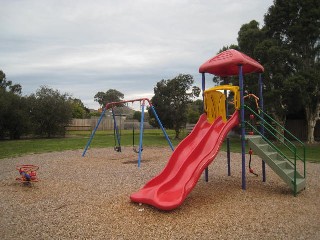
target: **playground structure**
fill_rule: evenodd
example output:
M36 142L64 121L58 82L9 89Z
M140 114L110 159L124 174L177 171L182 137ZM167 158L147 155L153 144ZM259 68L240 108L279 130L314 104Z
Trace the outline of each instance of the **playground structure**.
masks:
M16 178L16 180L20 182L28 185L29 184L33 182L37 182L40 180L37 178L37 174L36 172L39 168L38 166L32 165L17 165L16 168L19 171L20 177Z
M114 146L115 151L120 152L121 152L121 142L118 125L117 125L115 116L114 107L116 106L120 106L123 104L127 103L140 102L141 110L140 128L139 141L139 146L137 150L134 145L134 129L133 132L133 149L137 154L138 152L138 167L142 166L141 165L141 161L143 148L143 136L144 124L143 126L144 120L144 112L146 104L148 104L158 123L171 149L174 150L174 148L161 122L158 116L154 107L151 102L148 98L140 98L138 99L128 100L116 102L107 103L104 108L96 125L86 145L82 155L84 157L91 143L98 128L98 127L102 120L107 110L111 109L112 114L113 118L114 126L115 148Z
M250 148L249 155L254 152L262 158L262 180L266 181L265 163L289 185L295 195L306 187L305 150L303 143L295 137L263 111L263 97L262 93L263 83L261 74L265 69L257 61L238 51L230 49L221 53L210 59L200 66L199 71L202 75L202 87L205 113L202 114L193 130L176 148L162 172L148 182L138 192L131 194L130 199L135 202L148 204L163 210L171 210L180 206L195 186L201 174L205 170L205 178L208 182L208 166L215 158L224 139L230 130L240 124L241 128L242 170L242 189L246 190L246 151L245 146L247 141ZM259 73L259 109L258 113L245 104L244 87L244 74ZM239 76L239 86L223 85L205 90L205 72L221 77L232 76ZM233 91L234 113L229 117L229 109L226 100L227 91ZM283 152L266 137L271 135L282 142L288 153ZM249 121L245 121L245 108L250 114L251 118L257 118L260 122L260 127L255 126ZM231 175L229 141L227 138L227 149L228 175ZM288 139L285 135L292 137L302 148L302 154L298 154L296 144ZM287 135L281 134L273 125L277 125ZM298 161L302 162L302 174L298 170ZM250 128L250 134L246 135L246 126ZM282 136L280 140L278 134Z

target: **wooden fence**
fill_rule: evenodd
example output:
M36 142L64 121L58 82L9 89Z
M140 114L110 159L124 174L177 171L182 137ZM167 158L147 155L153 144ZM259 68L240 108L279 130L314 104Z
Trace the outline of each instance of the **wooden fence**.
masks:
M286 121L285 127L295 136L299 139L303 141L306 141L307 139L307 124L306 120L294 120L290 119ZM318 121L315 127L314 133L314 137L316 141L320 141L320 121ZM288 137L290 140L290 137L289 136L285 136Z
M67 126L66 125L66 130L80 131L83 130L92 131L95 127L99 121L99 117L93 117L89 119L72 119L71 123ZM139 129L140 125L139 121L135 120L128 120L124 117L116 116L116 120L117 126L121 129L131 129L134 127L135 129ZM102 130L112 130L114 126L114 122L112 117L110 116L104 116L99 125L97 130L101 131ZM145 122L144 123L144 129L148 129L152 128L149 123Z
M307 140L307 125L305 120L292 120L288 119L285 126L292 134L303 141ZM89 119L72 119L72 122L65 128L68 130L73 130L77 131L84 130L92 131L95 127L99 119L98 117L93 117ZM120 122L120 116L116 116L116 120L117 124L120 129L130 129L134 126L135 129L139 129L140 123L136 120L128 120L123 115ZM112 116L104 116L97 130L112 130L114 125ZM316 126L314 136L316 141L320 141L320 122L319 120ZM187 124L186 131L190 133L194 126L194 124ZM144 122L144 129L148 129L152 128L148 122ZM289 136L286 137L290 138Z

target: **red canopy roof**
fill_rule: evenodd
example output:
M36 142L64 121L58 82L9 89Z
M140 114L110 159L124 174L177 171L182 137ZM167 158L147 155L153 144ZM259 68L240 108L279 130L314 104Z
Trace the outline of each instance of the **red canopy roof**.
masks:
M253 59L245 54L233 49L229 49L221 53L210 59L201 65L199 69L199 73L210 73L219 76L227 76L238 75L239 71L238 66L241 65L243 66L243 74L255 72L263 72L264 70L263 66Z

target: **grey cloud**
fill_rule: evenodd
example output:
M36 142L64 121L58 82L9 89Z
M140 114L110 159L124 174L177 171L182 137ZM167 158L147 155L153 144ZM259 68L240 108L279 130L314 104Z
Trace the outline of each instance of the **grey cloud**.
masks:
M174 77L180 73L188 73L194 75L195 79L199 80L198 68L203 62L214 55L222 46L236 43L236 37L241 25L254 19L262 23L263 17L273 0L259 1L254 0L234 1L229 0L221 1L190 0L164 1L145 1L141 0L133 1L106 1L102 0L92 1L33 0L27 1L14 0L10 1L2 1L0 12L0 67L7 75L8 79L21 84L26 95L36 91L42 85L46 85L56 88L62 92L68 92L81 99L91 108L99 106L92 100L96 92L114 88L124 93L126 97L135 97L143 94L152 95L153 89L157 81Z

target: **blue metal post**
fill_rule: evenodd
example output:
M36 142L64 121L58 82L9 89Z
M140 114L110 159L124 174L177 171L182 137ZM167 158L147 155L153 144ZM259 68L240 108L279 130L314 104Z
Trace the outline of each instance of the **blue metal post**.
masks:
M259 100L260 108L262 111L260 112L260 116L263 120L264 117L263 113L264 109L263 96L263 82L262 75L260 72L259 77ZM266 182L266 176L265 161L262 160L262 170L263 182ZM262 135L266 134L265 133L264 124L262 120L261 122L261 128L260 130Z
M230 140L228 136L226 140L227 148L227 164L228 172L228 176L231 176L231 166L230 151Z
M204 98L205 84L205 73L202 73L202 90L203 104L204 102ZM205 181L208 182L208 167L206 167L205 170Z
M231 168L230 151L230 140L228 136L227 136L226 140L227 148L227 168L228 176L231 176ZM227 90L224 90L224 93L226 97L226 105L225 103L226 109L226 117L228 120L229 115L229 111L228 107L229 107L228 101ZM226 80L225 83L226 84L227 84Z
M240 109L241 127L241 138L242 156L242 189L245 190L246 190L246 170L245 151L245 128L244 109L244 87L242 65L239 65L239 79L240 97Z
M116 123L116 119L113 107L112 109L112 113L114 122L114 130L116 134L117 142L119 146L121 145L120 142L121 144L121 140L119 134L119 129ZM120 116L120 125L121 123L121 114ZM120 152L121 152L121 148L120 148ZM121 129L121 124L120 127Z
M142 105L141 117L140 124L140 131L139 148L138 163L138 167L140 167L141 161L142 149L143 135L144 119L144 109L145 103L143 100Z
M168 143L172 150L173 152L174 150L174 148L164 128L155 110L154 106L151 106L151 109L161 129Z
M102 120L103 117L107 109L105 107L103 111L104 112L102 112L100 117L97 123L97 124L92 132L90 137L85 147L84 151L82 155L82 157L84 157L88 148L89 147L94 136L96 131L97 131L99 125Z
M204 101L204 97L205 85L205 73L202 73L202 89L203 99Z
M209 170L208 172L208 167L206 167L205 170L205 181L208 182L208 176Z
M228 94L227 90L224 90L224 94L226 97L225 108L226 106L226 119L228 119L229 115L229 111L228 106L229 108L228 99Z

